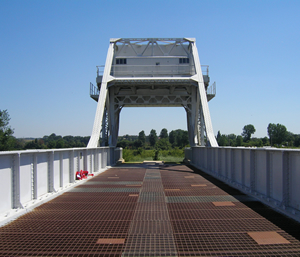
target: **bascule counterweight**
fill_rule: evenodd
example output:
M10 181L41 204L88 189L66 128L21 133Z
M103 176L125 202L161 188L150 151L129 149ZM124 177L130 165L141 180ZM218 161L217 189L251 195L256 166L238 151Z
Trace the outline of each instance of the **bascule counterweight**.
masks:
M213 131L208 105L208 101L212 99L215 95L215 83L209 88L209 81L208 66L201 66L194 38L119 38L115 39L111 39L104 68L103 75L98 72L96 80L97 84L96 93L91 93L91 97L98 101L92 134L87 148L98 147L101 134L102 144L107 141L109 146L116 147L119 128L119 115L123 107L184 107L187 115L187 124L189 136L189 141L191 146L201 145L205 146L205 136L208 146L218 146ZM92 88L91 92L96 92Z

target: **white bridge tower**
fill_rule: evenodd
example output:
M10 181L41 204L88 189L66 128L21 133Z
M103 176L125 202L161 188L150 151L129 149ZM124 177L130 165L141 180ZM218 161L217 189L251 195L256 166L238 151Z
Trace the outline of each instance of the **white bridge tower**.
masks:
M92 98L98 101L94 124L91 137L87 147L90 148L99 146L100 135L102 140L101 146L107 141L110 146L115 147L117 143L119 127L119 118L122 107L176 107L181 106L186 109L189 140L191 146L202 145L218 147L214 134L208 105L208 101L212 99L215 95L215 83L209 87L209 81L208 66L201 66L194 38L112 38L110 42L105 65L103 71L100 71L100 65L97 70L96 87L91 84L90 93Z

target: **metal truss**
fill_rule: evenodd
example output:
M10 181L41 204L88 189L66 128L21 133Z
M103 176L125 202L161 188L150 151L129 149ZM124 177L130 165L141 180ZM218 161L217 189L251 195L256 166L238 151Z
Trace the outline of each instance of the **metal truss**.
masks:
M194 38L119 38L117 39L111 39L102 76L98 74L96 81L99 92L98 102L92 134L87 148L96 147L101 133L101 143L103 144L108 141L109 146L116 147L119 128L119 116L123 107L151 106L181 106L185 108L187 115L187 123L189 135L190 146L202 145L218 146L214 135L208 106L208 102L213 96L207 94L207 90L209 81L208 72L208 67L206 67L207 73L203 75Z

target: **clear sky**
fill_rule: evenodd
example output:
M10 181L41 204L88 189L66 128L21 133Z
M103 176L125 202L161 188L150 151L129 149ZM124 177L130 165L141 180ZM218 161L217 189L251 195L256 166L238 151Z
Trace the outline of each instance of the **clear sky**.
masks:
M215 135L219 131L223 134L241 134L244 125L253 124L256 129L255 137L266 137L268 123L279 123L285 125L289 131L300 135L300 121L299 117L300 101L299 75L300 71L300 1L256 0L180 0L154 0L98 1L86 0L78 1L54 0L50 1L30 0L0 0L0 110L8 109L11 119L10 123L16 137L40 137L54 133L58 135L88 136L91 134L97 103L89 97L89 82L95 83L96 73L96 65L104 65L110 38L129 37L195 37L201 63L209 65L211 82L217 82L217 95L209 104ZM177 129L187 129L185 112L183 108L122 108L119 135L137 134L143 129L147 135L153 127L159 133L163 127L169 131Z

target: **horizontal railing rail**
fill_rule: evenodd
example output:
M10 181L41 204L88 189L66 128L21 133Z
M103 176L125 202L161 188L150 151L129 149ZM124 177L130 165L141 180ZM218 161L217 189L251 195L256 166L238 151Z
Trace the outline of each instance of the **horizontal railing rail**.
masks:
M104 70L105 66L106 65L98 65L100 66L96 66L97 70L97 76L99 76L103 75Z
M111 75L120 76L136 76L143 75L141 76L154 75L194 75L195 73L195 67L188 64L170 65L129 65L125 64L127 65L112 65L111 74ZM97 76L102 76L103 74L105 65L98 65L100 66L96 66L97 70ZM203 75L209 75L209 66L207 65L201 65Z
M259 199L266 204L288 215L296 220L300 221L300 150L288 149L266 148L223 147L193 147L186 150L186 159L189 159L192 165L210 174L232 186Z

